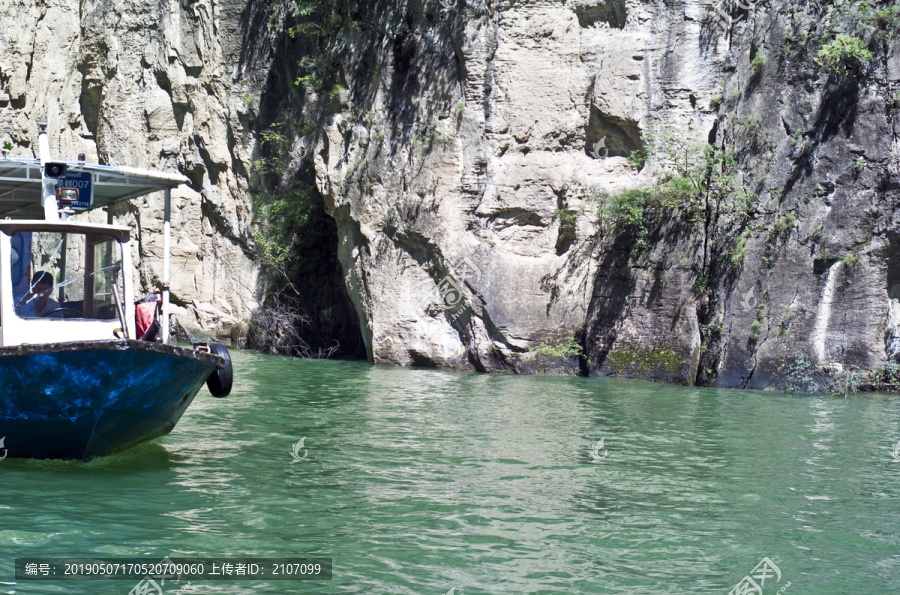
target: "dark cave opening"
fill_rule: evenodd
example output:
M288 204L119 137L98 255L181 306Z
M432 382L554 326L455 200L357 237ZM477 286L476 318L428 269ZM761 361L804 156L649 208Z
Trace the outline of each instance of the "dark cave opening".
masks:
M622 157L629 157L633 151L639 151L644 149L639 126L637 122L626 120L605 114L592 105L589 120L585 130L586 147L585 152L596 159L615 156Z
M260 94L259 111L247 120L246 125L254 131L261 144L250 175L256 217L266 222L264 237L258 237L256 244L262 271L259 292L263 312L267 309L276 316L268 323L281 321L290 326L293 334L288 333L268 342L266 351L313 357L335 348L331 356L366 359L367 355L358 315L350 299L338 255L339 238L336 220L327 212L324 200L316 184L315 171L309 154L298 164L293 148L298 138L315 136L320 120L331 101L320 101L308 113L304 109L304 88L294 84L300 74L300 64L304 55L318 53L315 41L301 36L293 37L286 35L281 40L285 45L275 56L268 70L264 87ZM276 267L264 252L272 249L283 252L285 257ZM262 347L253 337L255 323L251 320L250 347ZM292 343L306 344L304 349L292 349Z
M888 233L889 249L887 259L887 290L889 299L896 299L900 300L900 233Z

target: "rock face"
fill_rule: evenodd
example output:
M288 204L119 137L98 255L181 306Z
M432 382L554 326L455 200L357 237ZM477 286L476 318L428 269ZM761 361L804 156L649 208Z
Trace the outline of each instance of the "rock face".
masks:
M388 15L382 25L388 31L359 39L345 54L366 62L363 69L350 57L341 66L351 94L324 124L314 157L319 188L340 229L342 262L370 355L375 362L449 366L491 371L515 371L527 365L526 353L541 342L558 343L568 336L584 336L586 322L600 316L597 295L608 282L610 247L597 233L596 204L587 201L587 188L613 191L642 183L625 161L630 152L642 148L641 125L651 117L691 125L704 138L716 119L708 105L721 73L721 41L701 42L700 5L677 8L616 2L608 4L525 3L443 9L437 2L416 7L405 22ZM667 319L686 304L675 298L654 309L609 321L641 343L658 337L689 351L699 345L696 317L683 316L674 334ZM379 22L374 7L360 17L361 22ZM562 219L567 213L578 214L573 223Z
M529 371L528 349L575 335L587 350L583 371L733 387L776 386L779 368L799 357L871 370L898 352L900 309L890 289L900 283L894 205L898 197L898 105L896 21L888 25L859 10L844 24L830 7L812 4L800 11L786 4L743 11L739 7L610 1L561 4L537 2L359 8L361 28L335 42L341 76L350 91L339 96L319 132L312 159L320 191L339 228L341 260L371 358L376 362L448 366L490 371ZM731 149L748 220L728 223L706 202L694 216L678 208L648 227L644 250L598 221L596 196L646 185L659 170L647 166L638 174L625 160L631 151L643 149L653 121L675 126L686 137ZM875 52L871 62L841 71L815 63L816 52L838 33L859 33ZM731 244L722 244L722 227L731 225Z
M251 2L151 4L86 1L78 14L67 6L18 0L4 14L0 50L0 124L26 154L34 143L33 116L46 111L62 152L180 170L194 181L179 197L175 293L195 323L225 335L246 318L259 296L248 193L262 184L249 165L259 153L259 134L274 122L312 122L292 129L282 182L301 177L313 183L335 225L336 256L370 361L514 373L536 370L531 349L575 337L585 350L580 371L730 387L769 387L779 384L779 368L799 357L871 370L900 353L900 225L895 211L900 185L900 54L896 25L853 7L770 3L744 10L739 5L624 1L525 2L385 1L332 5L340 17L331 32L293 38L264 24L281 22L285 9ZM711 200L675 207L646 222L643 236L618 232L598 212L602 197L649 185L664 171L653 155L639 172L627 157L646 148L656 122L679 130L681 138L730 150L744 214L723 216ZM874 57L844 69L815 63L820 47L838 33L860 35ZM144 254L159 250L154 199L118 215L138 220ZM329 88L294 85L310 56L320 56L334 85ZM141 275L149 289L159 272L147 269ZM18 26L24 13L36 27Z

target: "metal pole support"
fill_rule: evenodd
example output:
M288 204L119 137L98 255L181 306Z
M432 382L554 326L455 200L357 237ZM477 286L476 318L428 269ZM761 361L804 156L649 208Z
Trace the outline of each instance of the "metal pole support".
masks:
M171 189L166 188L164 192L164 220L163 273L163 281L162 294L163 298L162 309L162 322L161 327L163 344L168 344L170 339L169 332L169 292L171 228L170 220L171 214Z

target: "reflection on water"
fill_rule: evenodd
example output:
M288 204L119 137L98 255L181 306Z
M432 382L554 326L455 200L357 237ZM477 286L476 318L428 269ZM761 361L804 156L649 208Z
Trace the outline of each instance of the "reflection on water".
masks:
M900 464L891 453L900 436L900 400L876 396L837 399L742 391L709 390L600 379L496 376L378 367L353 362L303 361L237 352L235 390L229 399L213 399L203 392L171 435L115 456L86 463L9 460L0 462L5 495L0 499L0 592L126 594L134 585L127 582L19 582L13 580L13 558L31 556L177 557L206 556L328 556L334 558L334 579L327 582L202 582L164 586L167 593L388 593L472 595L482 593L727 593L766 556L779 566L783 578L767 594L789 582L794 593L892 592L897 590ZM306 458L295 463L291 448L303 438ZM602 438L604 458L591 450Z

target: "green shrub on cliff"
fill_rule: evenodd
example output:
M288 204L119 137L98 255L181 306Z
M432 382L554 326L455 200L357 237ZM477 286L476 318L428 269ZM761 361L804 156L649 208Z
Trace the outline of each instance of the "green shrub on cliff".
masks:
M845 396L859 392L866 381L866 373L856 365L827 364L821 364L814 358L809 358L801 353L797 353L792 357L783 359L779 363L777 370L781 377L781 388L787 393L810 393L817 394L822 393L837 396ZM877 371L874 380L878 379Z
M760 336L762 327L762 323L758 320L751 321L749 339L756 341Z
M842 257L839 260L847 267L854 267L858 265L862 261L862 257L859 253L857 248L854 248Z
M560 232L567 233L574 232L576 225L578 213L574 209L568 208L559 209L559 208L554 211L553 217L560 221Z
M758 52L750 64L750 68L751 74L755 76L760 74L763 68L767 63L767 57L762 52Z
M641 228L648 211L661 208L679 208L695 203L705 189L704 169L706 150L702 145L690 141L688 136L678 129L651 123L643 137L645 148L631 153L629 164L638 169L643 168L648 159L654 158L660 169L655 185L629 189L610 195L601 194L596 197L601 202L597 213L601 221L608 222L619 228Z
M263 292L260 308L255 311L250 321L249 342L252 348L267 352L304 357L331 357L339 347L334 344L326 344L325 338L320 332L316 301L322 279L332 278L336 262L336 246L332 243L335 232L333 219L325 212L324 204L314 184L296 179L288 186L276 185L267 191L259 191L254 194L255 217L261 222L253 234L256 261L259 265Z
M653 201L655 194L650 190L638 188L626 190L620 193L602 198L601 204L598 208L598 215L602 221L610 220L615 226L637 226L643 222L645 210Z
M900 392L900 364L891 360L886 360L880 368L874 371L873 376L873 384L879 390L896 392Z
M326 36L332 35L341 24L342 20L337 9L337 3L330 0L289 0L287 4L287 11L293 21L286 30L290 37L315 35Z
M824 384L816 362L799 353L792 358L785 359L780 362L777 370L782 376L782 389L789 393L818 393Z
M322 202L315 194L315 189L301 182L296 182L287 189L258 193L253 197L258 216L267 223L264 230L257 230L254 235L257 248L257 257L263 269L264 279L273 287L281 287L303 276L304 260L301 255L315 252L302 249L323 239L318 231L321 220L326 216Z
M834 40L820 49L815 60L818 64L828 67L841 74L848 74L861 70L874 56L861 39L844 34L838 34Z
M890 44L896 39L896 30L900 28L900 3L895 3L876 8L873 7L868 0L863 0L857 8L853 16L856 21L864 23L870 28L870 32L876 40Z
M259 154L251 163L251 169L262 175L279 172L282 167L285 154L290 146L288 136L284 133L285 123L277 122L270 124L269 129L264 129L259 132L260 144Z
M543 343L531 352L540 356L569 359L570 357L583 356L583 347L578 343L574 337L568 337L563 344L549 345Z
M739 269L742 264L747 252L747 239L748 235L746 232L733 238L731 248L728 252L727 255L728 260L733 268Z
M628 163L639 169L648 163L654 166L656 173L655 183L610 194L597 192L591 197L600 203L597 213L602 225L618 233L632 233L639 249L645 249L648 228L654 218L675 210L681 210L695 217L705 198L711 199L717 210L722 206L741 211L743 217L750 199L735 179L736 164L733 155L695 139L695 135L688 131L651 122L643 135L644 149L632 153Z
M273 4L270 26L276 28L279 21L283 22L284 31L290 38L302 40L303 46L303 56L297 64L299 72L293 84L316 93L326 93L333 90L336 83L336 70L330 55L332 41L347 19L341 3L325 0L285 0ZM350 26L355 24L351 19Z

